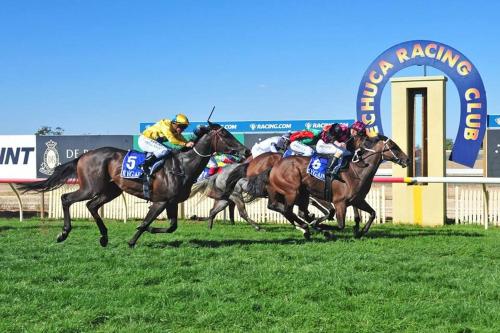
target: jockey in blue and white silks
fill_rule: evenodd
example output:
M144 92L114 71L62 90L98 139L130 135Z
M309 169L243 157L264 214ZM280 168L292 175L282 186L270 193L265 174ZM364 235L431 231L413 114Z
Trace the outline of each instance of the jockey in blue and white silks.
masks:
M287 148L290 141L290 132L281 136L276 136L268 138L258 143L255 143L251 150L253 159L260 155L264 153L270 152L277 153L281 151L285 151Z

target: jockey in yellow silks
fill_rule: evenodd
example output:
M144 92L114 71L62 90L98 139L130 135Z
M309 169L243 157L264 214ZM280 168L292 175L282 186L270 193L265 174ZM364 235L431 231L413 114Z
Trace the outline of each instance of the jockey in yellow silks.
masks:
M142 132L138 140L138 144L141 149L146 152L153 153L145 161L142 167L144 171L149 177L154 171L149 169L155 162L168 156L172 150L178 150L184 147L193 147L194 143L193 141L189 141L181 134L189 125L189 119L184 114L177 114L172 120L166 119L162 119Z

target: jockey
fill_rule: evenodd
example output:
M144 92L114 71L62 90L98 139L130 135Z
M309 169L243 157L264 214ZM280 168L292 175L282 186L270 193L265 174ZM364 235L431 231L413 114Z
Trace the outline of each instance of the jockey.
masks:
M315 146L320 138L321 130L311 129L313 130L306 130L300 131L293 133L290 139L291 143L289 148L293 151L293 155L300 156L311 156L314 154L314 150L313 146Z
M219 153L211 156L205 168L198 178L196 182L201 181L217 173L221 173L224 168L229 165L236 163L240 163L243 159L238 156L224 153Z
M167 119L163 119L148 128L139 136L138 143L139 147L144 151L152 154L147 158L142 166L143 172L149 177L156 171L149 168L157 161L166 157L174 150L178 150L184 147L190 148L194 146L194 141L189 141L181 134L189 125L189 119L184 114L178 114L171 120Z
M358 135L362 137L363 137L367 136L366 129L366 125L361 121L357 121L353 123L350 128L350 133L352 137L354 137Z
M264 153L269 152L277 153L281 151L285 151L289 145L291 133L287 133L280 136L276 136L268 138L260 142L254 144L251 150L253 159L260 155Z
M344 155L348 152L346 146L350 138L350 129L345 125L336 123L334 124L325 126L323 130L316 146L316 151L320 154L332 155L333 156L328 166L327 173L331 174L333 179L338 178L338 174L341 167Z

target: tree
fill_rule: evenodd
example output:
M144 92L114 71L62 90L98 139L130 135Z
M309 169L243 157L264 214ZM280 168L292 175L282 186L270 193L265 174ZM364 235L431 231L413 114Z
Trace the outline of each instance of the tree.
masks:
M453 146L453 140L449 138L446 138L445 143L445 150L452 150Z
M37 131L33 134L41 136L50 135L61 135L64 133L64 129L60 127L56 127L55 129L51 129L53 128L49 126L43 126L37 130Z

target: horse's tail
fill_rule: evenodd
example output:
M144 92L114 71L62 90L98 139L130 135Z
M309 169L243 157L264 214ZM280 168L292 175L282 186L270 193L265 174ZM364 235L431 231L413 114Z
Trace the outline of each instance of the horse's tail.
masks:
M216 174L209 177L195 183L192 187L191 192L189 196L190 198L194 196L198 193L205 193L207 189L212 182L212 177L214 180L216 176L217 177L218 174Z
M232 192L233 191L236 184L239 180L246 177L247 171L249 164L247 163L242 163L242 164L235 167L233 171L229 174L226 181L226 185L224 193L224 197L229 197Z
M24 193L30 191L40 192L44 192L56 189L62 186L66 183L68 179L76 177L77 162L78 164L79 157L64 164L60 165L55 168L53 173L50 177L45 180L26 184L17 185L17 188Z
M249 198L261 198L267 195L266 185L268 184L269 175L272 169L270 168L257 175L249 177L246 189L247 194Z

